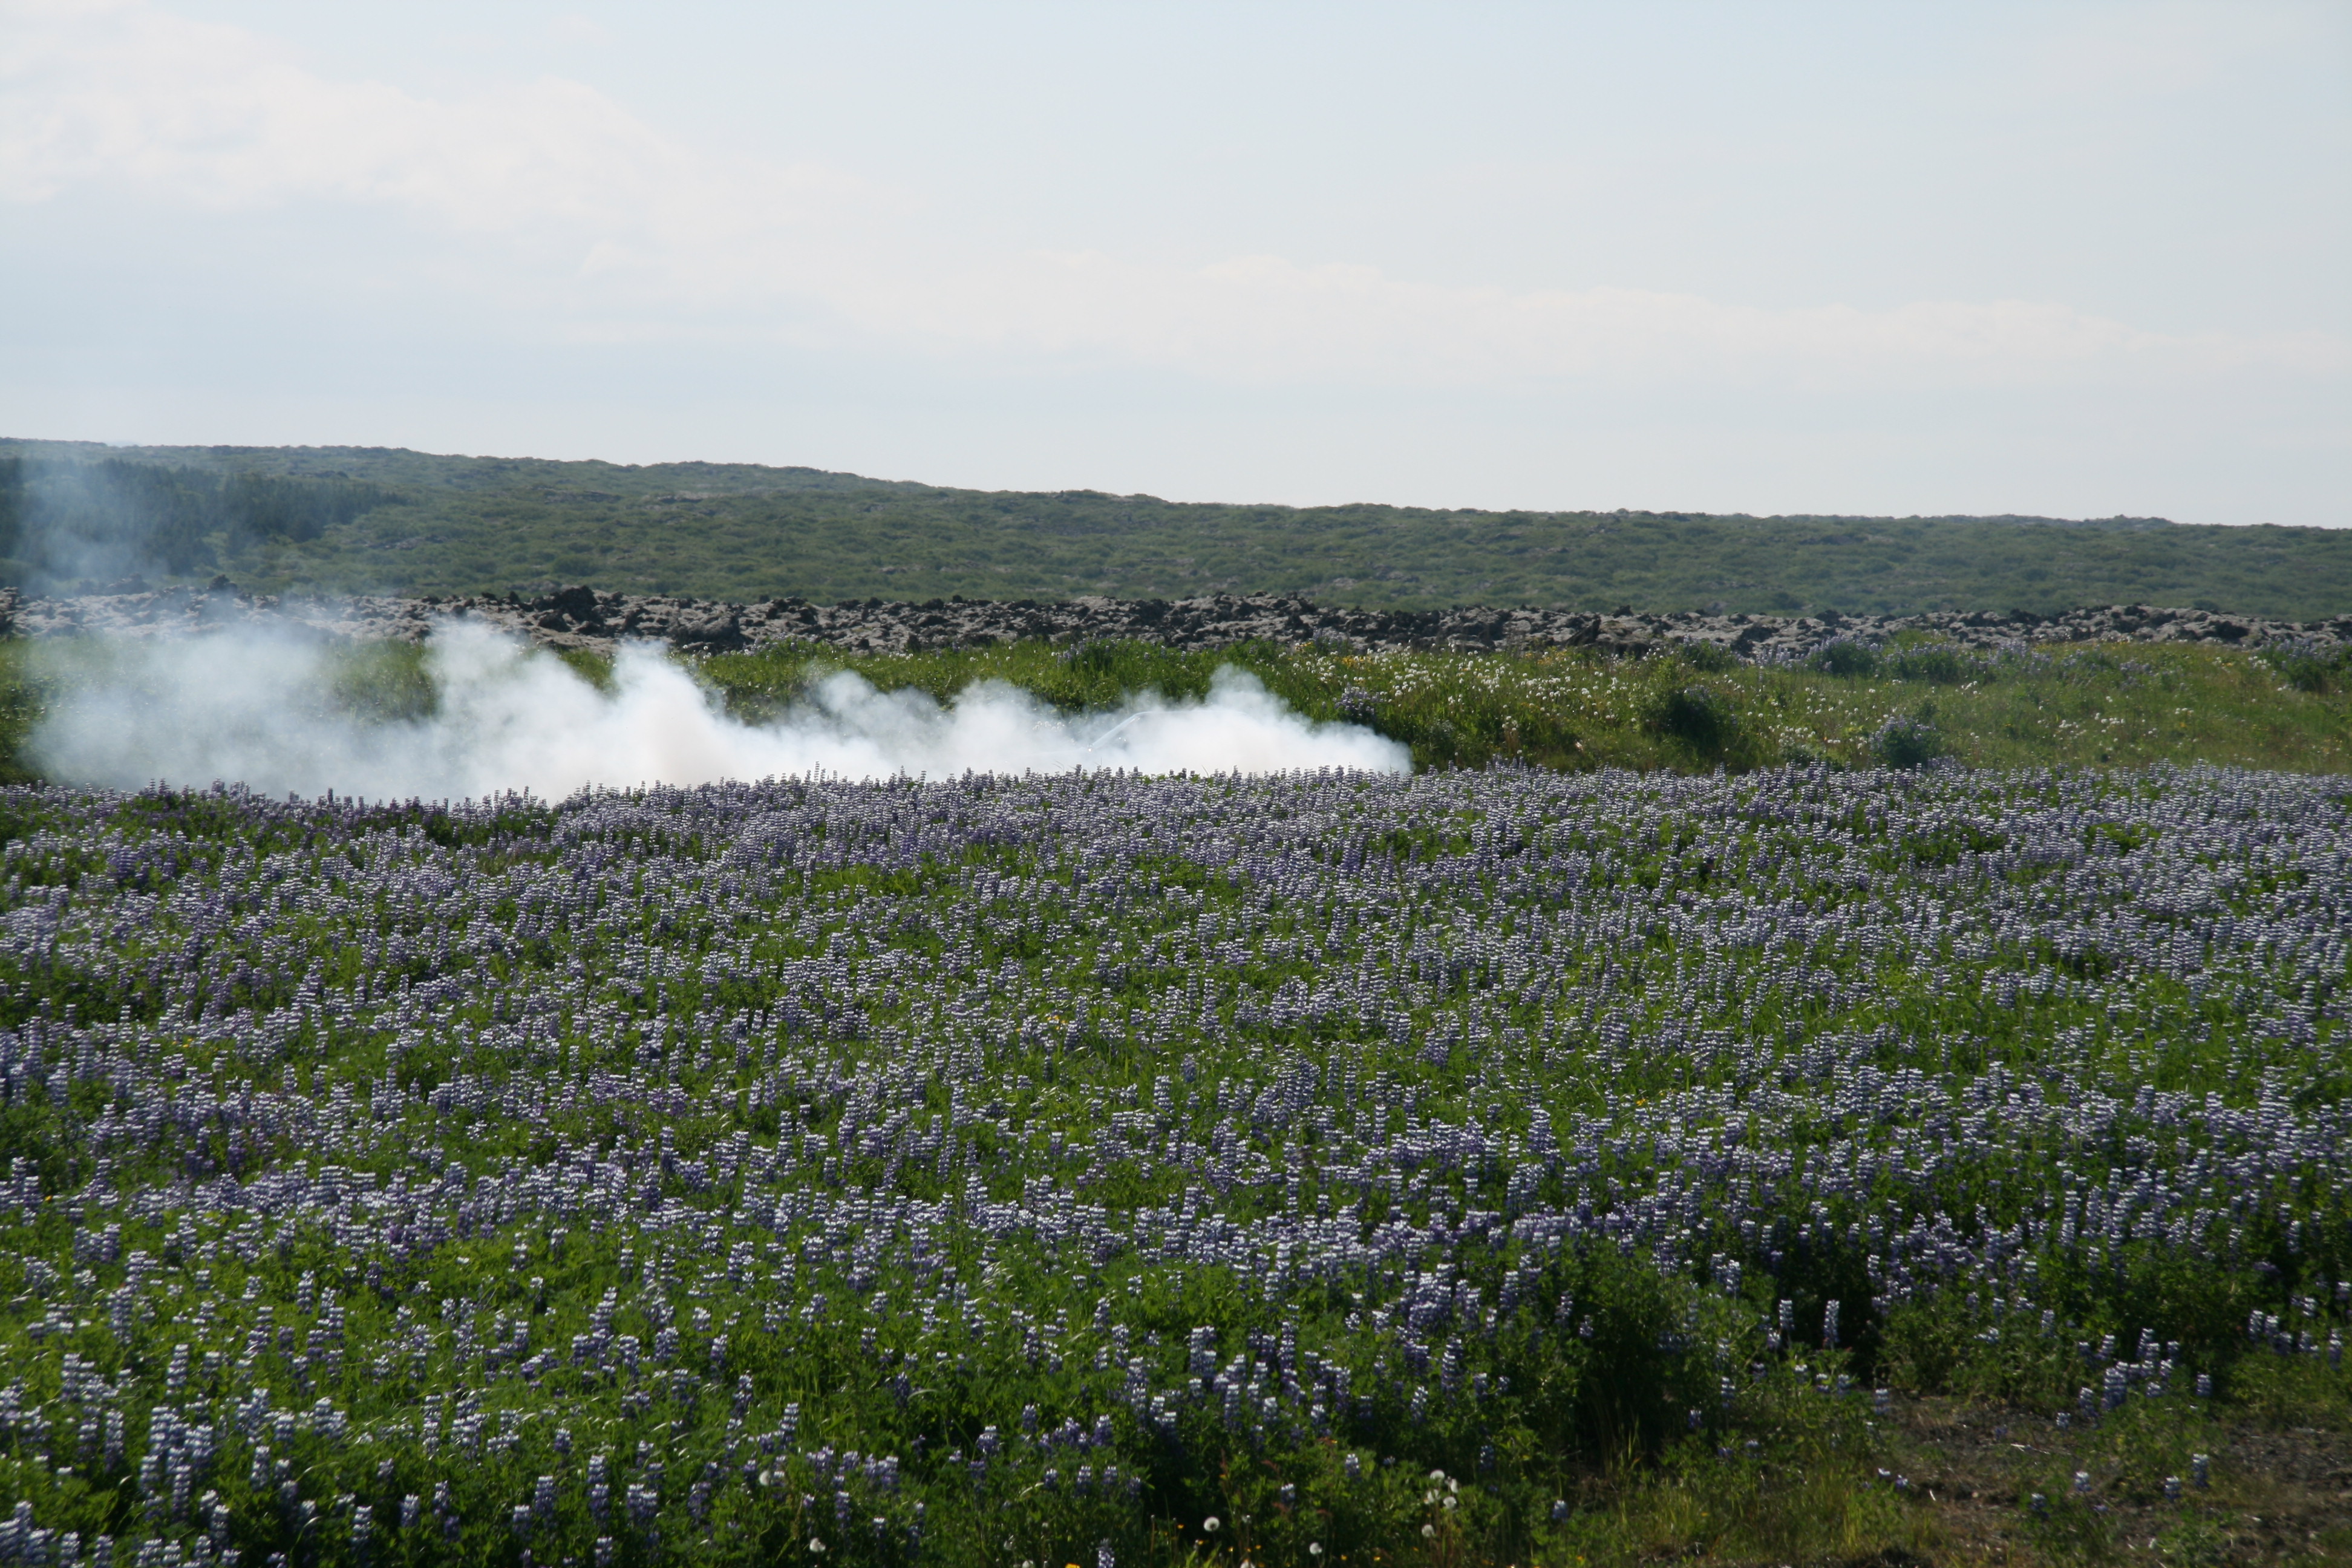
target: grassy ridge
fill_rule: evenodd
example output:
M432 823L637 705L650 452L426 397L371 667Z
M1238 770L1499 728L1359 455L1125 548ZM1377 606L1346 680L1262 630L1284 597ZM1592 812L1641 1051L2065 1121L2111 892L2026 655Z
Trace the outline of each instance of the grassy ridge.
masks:
M1410 746L1418 767L1479 766L1507 760L1549 768L1712 772L1821 761L1842 766L1912 765L1942 758L1984 767L2216 765L2311 773L2352 773L2352 681L2324 661L2201 647L2113 645L1992 657L1920 642L1856 667L1833 658L1799 668L1764 668L1688 655L1623 660L1580 652L1344 654L1260 644L1205 654L1122 641L1065 648L1038 644L901 655L845 655L832 649L780 649L699 660L692 668L737 717L761 722L785 711L818 674L846 668L887 690L916 689L945 702L979 680L1005 681L1067 711L1108 709L1148 689L1177 700L1200 699L1220 665L1240 666L1310 720L1361 722ZM21 747L39 714L103 667L100 649L0 642L0 779L24 783L36 775ZM348 710L394 719L428 709L434 698L420 649L387 647L348 653L327 702ZM586 679L602 681L608 661L580 653L563 656Z
M218 567L260 591L502 592L512 585L584 581L606 589L749 599L795 594L827 602L855 598L1149 596L1279 590L1377 607L1513 602L1604 608L1881 612L1990 607L2049 612L2084 603L2200 604L2245 614L2314 620L2352 605L2352 530L2180 527L2147 518L2065 524L2028 518L1744 517L1681 513L1441 510L1360 504L1317 508L1171 502L1141 494L984 492L793 468L692 463L645 466L445 457L382 448L103 448L83 444L0 441L0 459L147 464L309 484L368 489L394 499L317 530L223 527L205 540L200 574ZM38 552L14 552L19 577Z
M1822 760L1845 765L1916 763L1938 754L1978 766L2213 764L2314 772L2352 771L2352 694L2327 674L2241 653L2200 648L2097 647L1979 658L1922 644L1864 674L1838 675L1815 668L1771 668L1685 657L1622 660L1576 652L1485 655L1411 652L1352 655L1260 646L1197 655L1128 642L1066 650L1029 644L1000 649L866 657L782 651L711 658L698 668L739 713L758 719L777 710L816 669L850 668L887 689L913 686L944 700L977 679L1003 679L1066 709L1108 708L1130 692L1153 688L1172 698L1198 698L1219 664L1239 664L1310 719L1359 721L1410 745L1419 766L1478 766L1509 759L1548 767L1697 771ZM1889 742L1924 728L1909 752Z

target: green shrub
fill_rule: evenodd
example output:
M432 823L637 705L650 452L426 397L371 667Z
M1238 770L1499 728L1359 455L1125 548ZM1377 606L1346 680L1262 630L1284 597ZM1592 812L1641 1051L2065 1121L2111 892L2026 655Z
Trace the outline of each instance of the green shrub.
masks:
M1657 735L1685 747L1702 761L1728 762L1744 748L1748 736L1738 710L1727 696L1711 686L1695 684L1667 687L1654 696L1646 715L1646 724Z
M1722 674L1739 668L1742 661L1727 647L1709 642L1690 642L1683 645L1678 651L1680 658L1692 668L1707 674Z
M1988 670L1989 663L1958 647L1947 644L1902 648L1882 660L1883 672L1893 679L1942 685L1958 685L1982 677Z
M2260 656L2294 689L2319 695L2334 689L2347 663L2345 650L2302 644L2285 644L2264 649Z
M1806 661L1809 668L1833 676L1852 678L1866 677L1877 673L1881 661L1878 650L1867 644L1841 637L1815 649Z
M1917 769L1951 754L1947 737L1932 723L1932 707L1912 716L1891 718L1870 741L1871 754L1883 767L1906 771Z

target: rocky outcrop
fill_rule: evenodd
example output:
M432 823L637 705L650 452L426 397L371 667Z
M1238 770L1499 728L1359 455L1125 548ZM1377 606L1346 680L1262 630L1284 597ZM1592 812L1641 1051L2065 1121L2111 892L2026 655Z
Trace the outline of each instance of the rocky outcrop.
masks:
M421 641L444 619L464 616L548 646L608 650L629 639L655 640L688 653L715 654L796 643L852 652L896 652L1038 639L1062 643L1138 637L1191 650L1253 641L1320 644L1360 650L1580 647L1633 655L1704 642L1752 660L1796 659L1839 637L1875 642L1904 631L1924 631L1966 646L1991 648L2081 642L2191 643L2251 648L2289 642L2330 647L2352 645L2352 615L2302 623L2145 605L2089 606L2046 617L2027 613L1935 613L1908 616L1657 615L1476 607L1424 611L1360 610L1275 595L1139 600L857 602L823 606L793 597L740 605L677 596L604 594L579 585L536 596L434 598L255 596L219 584L211 589L29 598L0 589L0 635L152 637L237 624L310 639Z

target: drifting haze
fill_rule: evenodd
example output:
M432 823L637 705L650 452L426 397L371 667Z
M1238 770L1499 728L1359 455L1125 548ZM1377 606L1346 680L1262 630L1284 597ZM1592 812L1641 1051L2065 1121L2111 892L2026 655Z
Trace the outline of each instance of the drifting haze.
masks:
M1307 722L1244 672L1221 668L1204 701L1166 702L1146 696L1116 713L1069 720L1002 682L974 685L944 708L919 691L883 692L849 672L822 679L806 701L769 725L748 725L726 716L677 664L651 647L627 647L616 659L609 691L600 691L557 660L459 621L446 626L428 644L427 668L439 700L430 719L373 722L332 710L333 659L319 647L242 632L60 653L65 696L33 734L27 752L52 778L120 787L238 782L261 791L446 799L524 790L551 800L589 785L678 784L819 773L847 778L1118 769L1156 773L1264 773L1325 768L1409 772L1406 749L1358 726Z

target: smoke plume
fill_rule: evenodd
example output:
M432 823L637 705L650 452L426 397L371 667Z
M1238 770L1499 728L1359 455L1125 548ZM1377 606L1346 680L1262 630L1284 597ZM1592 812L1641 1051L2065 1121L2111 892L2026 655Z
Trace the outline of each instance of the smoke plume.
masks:
M261 791L446 799L523 790L554 800L586 785L679 784L818 773L852 778L1108 769L1260 773L1331 767L1402 773L1410 767L1406 749L1360 726L1308 722L1238 668L1220 668L1204 700L1166 701L1145 695L1115 712L1068 718L1002 681L973 684L944 706L916 691L883 692L853 673L830 674L775 722L751 725L730 717L678 666L652 647L625 647L604 690L561 663L466 622L450 622L431 638L425 665L438 699L429 718L369 721L332 703L331 658L319 647L242 631L110 647L95 658L83 655L28 742L31 758L54 779L121 787L238 782Z
M89 590L121 584L109 591L142 592L146 576L182 580L235 563L246 552L275 542L305 541L402 498L376 485L335 476L280 476L121 458L89 461L40 457L0 456L0 574L37 592Z

